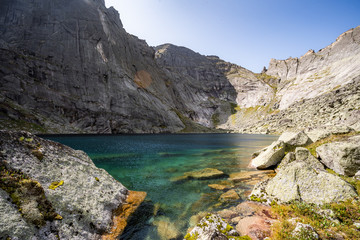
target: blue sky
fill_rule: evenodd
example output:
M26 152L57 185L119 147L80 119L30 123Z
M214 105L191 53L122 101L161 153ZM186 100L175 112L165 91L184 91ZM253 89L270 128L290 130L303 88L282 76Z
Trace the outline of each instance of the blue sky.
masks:
M105 0L107 7L114 6L118 11L123 24L127 32L147 41L150 46L155 46L165 43L170 43L180 46L184 46L205 55L216 55L225 60L245 67L255 72L261 72L263 65L267 67L271 58L284 59L290 57L299 57L304 54L310 49L318 50L332 43L343 32L360 25L360 0L213 0Z

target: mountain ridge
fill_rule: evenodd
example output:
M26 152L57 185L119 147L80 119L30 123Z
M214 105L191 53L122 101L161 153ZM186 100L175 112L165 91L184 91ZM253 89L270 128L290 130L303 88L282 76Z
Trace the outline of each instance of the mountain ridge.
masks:
M267 70L260 73L254 73L240 66L225 61L216 56L205 56L186 48L168 44L152 47L148 46L146 42L126 32L115 8L106 8L102 0L69 1L65 5L61 0L28 2L21 0L5 0L0 9L0 49L1 53L0 62L0 126L5 129L20 129L40 133L140 133L217 131L223 129L229 131L255 133L272 133L324 124L322 120L312 124L301 118L293 119L285 117L295 105L300 112L309 112L302 103L341 89L351 95L357 96L360 54L360 27L345 32L332 44L317 52L309 51L302 57L283 60L272 59ZM344 113L330 108L330 114L335 120L331 124L349 124L358 129L358 122L341 120ZM353 108L347 119L356 119L359 100L354 98L344 110ZM289 119L294 123L287 125L282 123ZM355 85L349 88L346 84Z

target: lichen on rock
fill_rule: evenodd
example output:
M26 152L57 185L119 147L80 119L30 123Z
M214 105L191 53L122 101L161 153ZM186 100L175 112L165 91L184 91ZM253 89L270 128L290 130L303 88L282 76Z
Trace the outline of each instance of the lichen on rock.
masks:
M92 161L84 152L75 150L61 144L40 138L26 132L16 132L0 131L0 146L2 150L0 154L1 174L0 188L4 190L8 197L3 198L4 194L0 196L2 201L17 207L21 217L34 235L39 238L56 239L55 235L62 239L90 239L99 238L113 229L115 210L121 208L128 198L129 192L124 186L113 178L104 170L97 168ZM11 230L12 225L0 225L0 232L10 233L6 237L12 237L21 236ZM44 158L40 161L32 152L35 146L40 145L45 153ZM6 212L0 212L0 222L6 222ZM143 202L143 196L138 202Z

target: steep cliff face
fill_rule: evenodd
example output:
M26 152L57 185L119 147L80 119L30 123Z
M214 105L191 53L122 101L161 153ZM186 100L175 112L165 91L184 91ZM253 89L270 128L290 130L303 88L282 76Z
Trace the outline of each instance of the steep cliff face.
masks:
M254 105L242 107L224 124L219 127L234 129L241 132L280 132L324 125L336 125L349 126L360 131L360 94L359 90L360 82L360 26L341 34L334 43L316 52L310 50L303 56L299 58L291 58L284 60L271 60L267 71L256 75L259 80L266 83L273 91L273 95L256 92L268 101L262 102L254 100Z
M277 98L279 99L279 109L285 109L292 104L301 100L313 98L333 90L333 89L342 87L349 83L353 82L356 77L360 75L360 70L359 66L360 60L360 26L342 34L337 38L335 42L317 52L310 50L303 56L299 58L290 58L286 60L279 60L271 59L268 70L265 74L276 76L280 78L280 82L278 86Z
M4 0L0 7L0 62L1 93L0 98L1 119L0 125L5 128L23 128L38 132L50 132L73 133L79 132L98 133L141 132L174 132L182 130L187 125L193 125L193 120L210 127L213 123L205 119L217 109L224 99L232 99L236 92L231 90L228 97L224 94L217 94L215 89L208 95L208 85L204 90L202 84L196 78L192 86L177 89L180 85L171 83L175 80L169 78L169 74L158 67L154 59L156 52L143 41L127 33L123 28L117 12L112 8L106 9L104 1L96 0L65 1L58 0L44 1ZM196 106L189 101L188 96L205 105L204 109L200 106ZM226 85L229 90L232 85L221 83Z

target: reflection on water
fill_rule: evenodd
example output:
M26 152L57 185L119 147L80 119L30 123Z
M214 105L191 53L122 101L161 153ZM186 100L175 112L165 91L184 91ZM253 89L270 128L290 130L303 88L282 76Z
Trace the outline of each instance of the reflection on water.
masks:
M72 136L46 136L46 138L63 143L73 148L84 150L92 159L97 166L106 170L116 179L129 189L148 192L147 200L133 219L121 239L161 239L161 234L181 237L181 233L185 233L189 225L190 217L202 211L212 211L221 209L237 203L242 200L231 200L223 202L219 201L220 196L225 190L217 190L210 188L209 184L232 185L239 196L244 198L244 193L251 189L253 183L241 181L229 182L228 178L205 180L189 180L178 182L170 180L182 176L185 172L200 170L206 168L217 168L228 175L242 171L248 171L247 166L251 158L252 153L276 140L278 136L238 134L171 134L167 135L152 135Z

